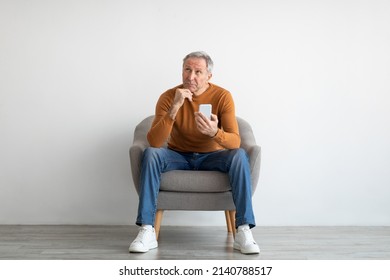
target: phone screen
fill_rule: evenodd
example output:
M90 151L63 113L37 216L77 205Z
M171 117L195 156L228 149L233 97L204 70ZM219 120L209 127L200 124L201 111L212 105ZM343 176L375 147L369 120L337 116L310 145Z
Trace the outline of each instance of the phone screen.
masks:
M211 119L212 107L212 105L210 104L200 104L199 108L199 112L200 112L206 116L207 117Z

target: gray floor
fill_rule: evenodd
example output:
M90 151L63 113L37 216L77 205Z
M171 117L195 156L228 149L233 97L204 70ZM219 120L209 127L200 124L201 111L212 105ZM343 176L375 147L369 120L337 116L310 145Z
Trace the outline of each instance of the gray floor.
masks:
M43 259L78 260L125 260L129 259L142 260L165 259L169 260L178 259L186 260L190 259L209 259L228 260L232 259L303 260L382 260L390 260L390 227L256 227L252 232L261 249L261 253L257 255L243 255L232 248L233 236L227 233L225 227L180 227L162 226L160 236L158 249L142 254L128 254L128 245L137 234L139 228L135 226L26 226L0 225L0 259L17 260Z

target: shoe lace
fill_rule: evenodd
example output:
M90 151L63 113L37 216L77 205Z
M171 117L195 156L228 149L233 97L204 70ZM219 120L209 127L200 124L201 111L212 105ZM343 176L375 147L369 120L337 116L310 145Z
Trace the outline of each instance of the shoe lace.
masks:
M149 230L145 228L141 228L139 231L139 232L135 240L133 241L135 242L139 242L143 243L143 241L150 230Z
M243 229L244 239L245 243L249 243L256 244L256 243L253 237L252 233L250 229Z

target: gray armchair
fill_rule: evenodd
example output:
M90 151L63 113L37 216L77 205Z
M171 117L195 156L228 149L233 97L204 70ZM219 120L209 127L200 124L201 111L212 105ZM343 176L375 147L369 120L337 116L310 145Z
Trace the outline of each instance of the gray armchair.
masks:
M235 208L232 197L228 174L216 171L196 171L174 170L162 174L155 221L155 226L156 236L158 239L163 213L164 210L219 211L225 211L225 215L228 232L235 234ZM135 128L133 143L130 148L130 158L133 181L137 192L139 195L139 182L141 163L143 152L149 145L146 135L151 126L154 116L152 115L141 121ZM237 117L241 139L241 148L245 149L250 158L250 162L252 182L252 196L256 188L258 181L260 170L261 148L256 143L252 129L248 122L241 118Z

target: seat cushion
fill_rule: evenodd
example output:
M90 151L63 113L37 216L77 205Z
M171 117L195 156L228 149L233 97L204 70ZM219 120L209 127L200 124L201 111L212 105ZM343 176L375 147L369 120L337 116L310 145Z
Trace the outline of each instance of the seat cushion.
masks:
M191 192L176 192L160 191L158 197L157 209L170 210L211 211L235 210L235 206L233 200L231 192L217 192L211 193L199 192L195 193Z
M196 171L178 170L174 170L162 174L160 186L160 190L164 191L183 192L224 192L231 190L228 174L216 171Z

